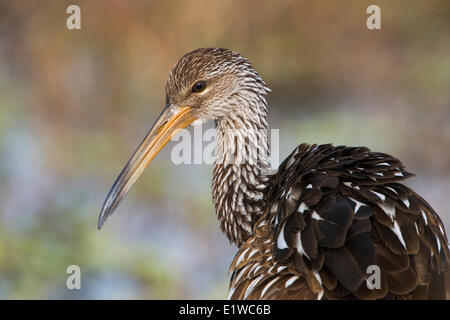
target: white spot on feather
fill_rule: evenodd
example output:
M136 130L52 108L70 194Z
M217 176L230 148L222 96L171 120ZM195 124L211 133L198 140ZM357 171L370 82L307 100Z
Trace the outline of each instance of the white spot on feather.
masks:
M261 295L261 299L262 298L270 287L278 280L279 280L279 277L276 277L267 284L262 291Z
M244 296L244 299L248 299L247 298L258 283L263 277L265 275L260 275L259 277L252 281L248 288L247 289Z
M313 273L316 279L319 283L322 288L322 281L320 276L318 272L316 271L313 272ZM317 300L321 300L321 299L323 295L324 291L322 290L319 295L318 294Z
M390 206L386 205L382 204L384 205L380 205L380 207L384 212L385 213L390 217L393 222L395 218L395 208L394 206Z
M383 201L385 201L386 197L385 195L371 190L370 192L372 192L374 194Z
M261 227L267 224L267 221L266 220L262 220L258 225L258 227Z
M238 282L239 280L245 272L250 266L250 264L247 265L239 271L238 270L237 276L234 280L233 282L233 286L235 286Z
M410 203L408 199L404 199L404 201L402 198L402 201L408 209L409 207L410 209Z
M257 253L259 251L257 249L253 249L250 253L247 259L250 259L253 255Z
M390 187L384 187L389 190L390 190L396 194L398 195L397 191L394 189Z
M277 246L279 249L283 249L288 248L287 244L284 238L284 230L285 224L283 224L283 226L278 236L277 242Z
M394 221L394 225L391 229L397 236L400 241L406 250L406 244L403 237L399 226L397 222L398 221Z
M425 212L421 209L421 211L423 218L425 222L425 225L428 225L428 220Z
M316 271L313 272L313 273L315 277L321 286L322 286L322 281L320 276L318 272Z
M295 158L293 155L288 161L286 164L286 168L288 168L294 163L295 159Z
M293 284L299 277L297 276L293 276L288 280L287 280L285 284L285 288L286 288Z
M304 211L309 209L307 205L306 204L302 202L299 207L298 210L299 211L297 212L304 213Z
M383 176L383 173L378 172L374 172L376 173L372 173L379 176Z
M297 234L297 250L300 254L305 256L310 260L311 260L309 256L308 256L304 250L303 245L302 247L301 234L300 230Z
M248 248L246 249L240 254L238 259L236 263L236 266L238 266L243 259L245 254L246 254L246 252L251 248Z
M240 224L242 228L243 227L247 232L251 233L252 231L251 227L250 226L250 225L240 223L242 224Z
M231 287L227 297L227 300L230 300L235 290L235 287Z
M367 205L356 200L352 198L348 198L356 204L354 211L355 215L356 214L360 207L363 206L367 206Z
M277 268L277 272L279 273L287 268L286 266L280 266Z
M314 211L311 217L316 220L321 221L319 220L324 220L322 217L318 215L316 211Z

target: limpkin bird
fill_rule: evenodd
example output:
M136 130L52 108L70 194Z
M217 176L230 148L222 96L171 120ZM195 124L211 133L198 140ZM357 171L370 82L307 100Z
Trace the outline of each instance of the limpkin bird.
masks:
M449 246L443 223L429 204L415 192L403 184L404 180L412 176L396 158L387 154L371 151L365 147L300 144L276 170L270 170L266 95L270 90L246 58L230 49L196 49L186 54L176 63L166 83L166 105L161 114L116 179L102 207L98 224L100 228L155 156L168 142L173 134L198 119L215 121L216 134L215 155L212 183L212 196L221 230L239 249L230 267L231 277L228 298L235 299L445 299L450 297L450 261ZM378 283L368 284L369 270L376 270Z

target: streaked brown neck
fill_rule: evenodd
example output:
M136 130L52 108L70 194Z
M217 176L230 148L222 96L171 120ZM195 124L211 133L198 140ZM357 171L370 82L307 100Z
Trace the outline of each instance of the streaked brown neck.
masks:
M234 112L216 121L216 135L215 164L213 172L212 187L213 200L222 231L226 234L230 241L239 246L251 236L254 223L262 213L264 193L266 189L267 179L265 172L270 168L268 135L267 112L266 100L262 94L251 104L244 100L240 101L241 105Z

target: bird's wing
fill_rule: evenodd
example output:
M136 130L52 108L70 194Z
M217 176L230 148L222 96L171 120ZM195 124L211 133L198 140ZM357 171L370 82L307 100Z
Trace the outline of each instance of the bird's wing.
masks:
M267 194L272 200L268 214L255 225L254 234L241 248L232 265L233 274L230 293L232 298L322 298L335 299L350 298L371 299L382 298L445 299L449 292L449 247L443 224L432 208L416 193L399 182L410 176L399 160L385 154L371 152L366 148L334 147L330 145L314 146L300 145L282 164L271 185L272 190ZM369 279L375 288L369 289L366 280L377 273L381 277Z

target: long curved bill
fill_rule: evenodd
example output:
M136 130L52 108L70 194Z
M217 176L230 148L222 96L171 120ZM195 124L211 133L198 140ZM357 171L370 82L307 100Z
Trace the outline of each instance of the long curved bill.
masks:
M192 108L187 106L182 106L168 105L163 111L153 126L142 141L116 179L105 200L100 213L98 221L98 230L102 227L107 218L111 215L125 196L153 159L159 152L171 139L178 131L186 127L196 119L192 114Z

